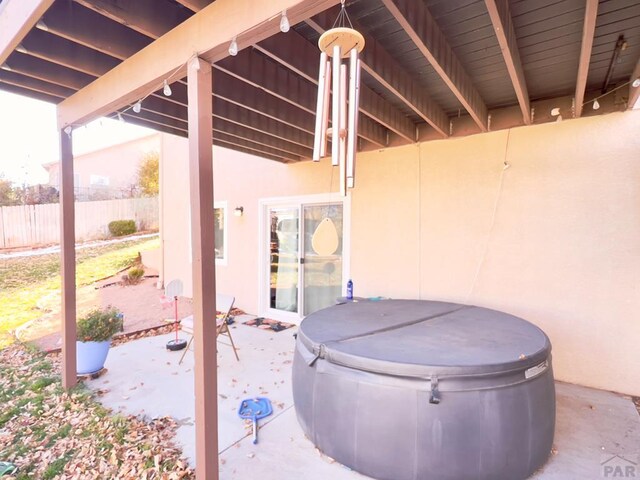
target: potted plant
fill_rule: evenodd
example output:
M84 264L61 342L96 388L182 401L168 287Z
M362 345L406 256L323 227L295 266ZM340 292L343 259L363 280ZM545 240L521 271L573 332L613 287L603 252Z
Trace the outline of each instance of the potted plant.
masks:
M110 306L105 309L95 309L90 311L77 321L77 339L76 346L77 372L80 374L90 374L100 371L104 366L110 346L112 337L123 329L123 316L119 310Z

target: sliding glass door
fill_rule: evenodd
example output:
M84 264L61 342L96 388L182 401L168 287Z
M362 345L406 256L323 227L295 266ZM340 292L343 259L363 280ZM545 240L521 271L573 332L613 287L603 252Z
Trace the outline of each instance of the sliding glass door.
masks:
M303 317L328 306L335 304L336 299L342 295L345 275L345 263L343 258L345 225L344 206L343 201L306 201L303 197L283 201L271 202L265 201L263 207L263 245L261 287L261 315L281 320L298 322Z

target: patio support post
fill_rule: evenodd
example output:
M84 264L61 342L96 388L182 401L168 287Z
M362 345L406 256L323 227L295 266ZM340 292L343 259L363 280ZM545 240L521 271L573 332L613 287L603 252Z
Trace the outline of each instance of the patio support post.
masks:
M59 167L60 189L60 222L61 226L60 239L61 250L62 306L61 314L62 330L62 382L65 389L73 387L77 381L76 348L76 280L75 257L75 232L74 175L71 130L67 135L67 133L60 129L59 133L60 141L60 162Z
M189 163L192 244L194 341L195 366L196 476L203 479L214 480L219 479L218 464L217 356L216 349L216 304L215 261L212 144L212 117L213 111L211 98L212 82L212 68L210 63L194 56L188 63L187 69L188 89L188 115Z

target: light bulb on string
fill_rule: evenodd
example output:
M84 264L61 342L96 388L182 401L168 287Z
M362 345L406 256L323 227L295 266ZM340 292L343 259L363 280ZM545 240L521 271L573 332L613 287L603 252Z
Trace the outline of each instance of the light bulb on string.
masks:
M236 56L238 52L238 50L237 37L234 37L231 42L229 46L228 53L232 56Z
M281 32L286 33L290 30L290 25L286 12L287 11L283 9L280 21L280 28Z
M598 110L600 107L600 105L597 99L595 99L593 103L593 110Z
M163 87L163 94L168 97L172 95L172 91L170 85L169 85L167 80L164 80Z
M132 108L135 113L140 113L141 109L141 104L142 100L140 100L134 104Z
M632 83L632 87L636 88L640 87L640 77L638 78L636 78Z

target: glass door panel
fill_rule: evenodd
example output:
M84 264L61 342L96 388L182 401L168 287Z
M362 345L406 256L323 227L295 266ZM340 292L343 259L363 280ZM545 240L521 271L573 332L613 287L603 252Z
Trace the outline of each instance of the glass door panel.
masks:
M270 264L269 271L270 293L269 307L274 309L298 313L299 252L299 208L269 208L270 234Z
M304 253L302 274L303 278L303 316L308 315L318 310L335 304L336 298L340 297L342 293L343 263L342 253L343 249L343 207L341 203L337 204L306 205L302 207L304 220L303 229L303 249Z

